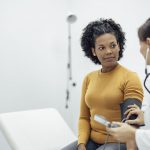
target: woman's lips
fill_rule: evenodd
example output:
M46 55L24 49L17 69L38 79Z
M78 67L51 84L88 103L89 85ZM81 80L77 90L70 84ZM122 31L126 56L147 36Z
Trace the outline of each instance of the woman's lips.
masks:
M109 57L107 58L103 58L107 61L113 61L114 59L114 57Z

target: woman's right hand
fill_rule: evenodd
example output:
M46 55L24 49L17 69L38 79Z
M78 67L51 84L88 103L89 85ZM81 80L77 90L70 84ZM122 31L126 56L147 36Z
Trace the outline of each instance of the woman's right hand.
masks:
M125 115L127 115L126 119L127 119L126 123L130 124L131 125L135 124L138 125L143 125L144 123L144 114L142 110L136 105L134 104L135 105L130 105L129 104L128 109L125 113ZM133 120L128 120L129 119L131 115L132 115L135 114L137 115L137 118Z
M78 150L86 150L85 144L79 144L78 146Z

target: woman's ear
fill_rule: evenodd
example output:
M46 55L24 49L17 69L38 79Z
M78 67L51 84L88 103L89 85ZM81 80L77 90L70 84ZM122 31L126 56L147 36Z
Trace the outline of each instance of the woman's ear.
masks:
M150 65L150 38L146 38L146 42L149 48L149 50L147 56L147 65Z
M91 48L93 55L94 56L96 56L95 49L93 48Z
M118 46L120 52L120 44L118 42Z
M149 46L150 46L150 38L148 38L150 37L146 38L146 41Z

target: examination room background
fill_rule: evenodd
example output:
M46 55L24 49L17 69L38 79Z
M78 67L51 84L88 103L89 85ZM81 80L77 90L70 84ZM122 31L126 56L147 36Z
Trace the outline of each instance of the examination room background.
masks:
M91 71L99 68L84 56L80 46L80 38L82 30L88 23L101 17L106 18L112 18L121 25L126 34L126 49L124 53L124 56L120 63L127 67L136 71L141 76L141 82L144 78L144 60L138 51L139 51L139 45L137 35L137 29L150 15L149 11L150 1L148 0L0 0L0 113L24 110L54 107L59 111L64 119L77 136L77 124L78 118L82 80L87 73ZM70 99L68 105L69 105L68 109L65 108L67 75L68 49L68 24L66 19L69 14L73 14L77 16L77 20L71 26L71 38L72 66L72 81L70 84ZM0 150L10 150L10 149L1 132L0 133ZM77 83L75 87L71 86L73 82Z

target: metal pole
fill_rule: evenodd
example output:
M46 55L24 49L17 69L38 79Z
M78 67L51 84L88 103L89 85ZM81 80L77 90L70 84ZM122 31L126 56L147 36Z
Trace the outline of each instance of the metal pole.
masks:
M72 70L71 66L72 68L71 63L71 25L68 21L68 56L67 71L67 82L66 97L66 106L65 106L67 110L68 106L68 102L70 99L70 82L72 79Z
M76 17L75 15L70 15L67 17L68 27L68 56L67 71L67 82L66 97L66 106L65 104L66 110L69 106L68 103L70 99L70 84L71 86L70 82L72 81L72 64L71 49L71 24L75 22L77 18ZM72 86L76 86L76 83L73 83Z
M69 79L72 80L72 64L71 51L71 25L72 24L68 23L68 67L69 75Z

